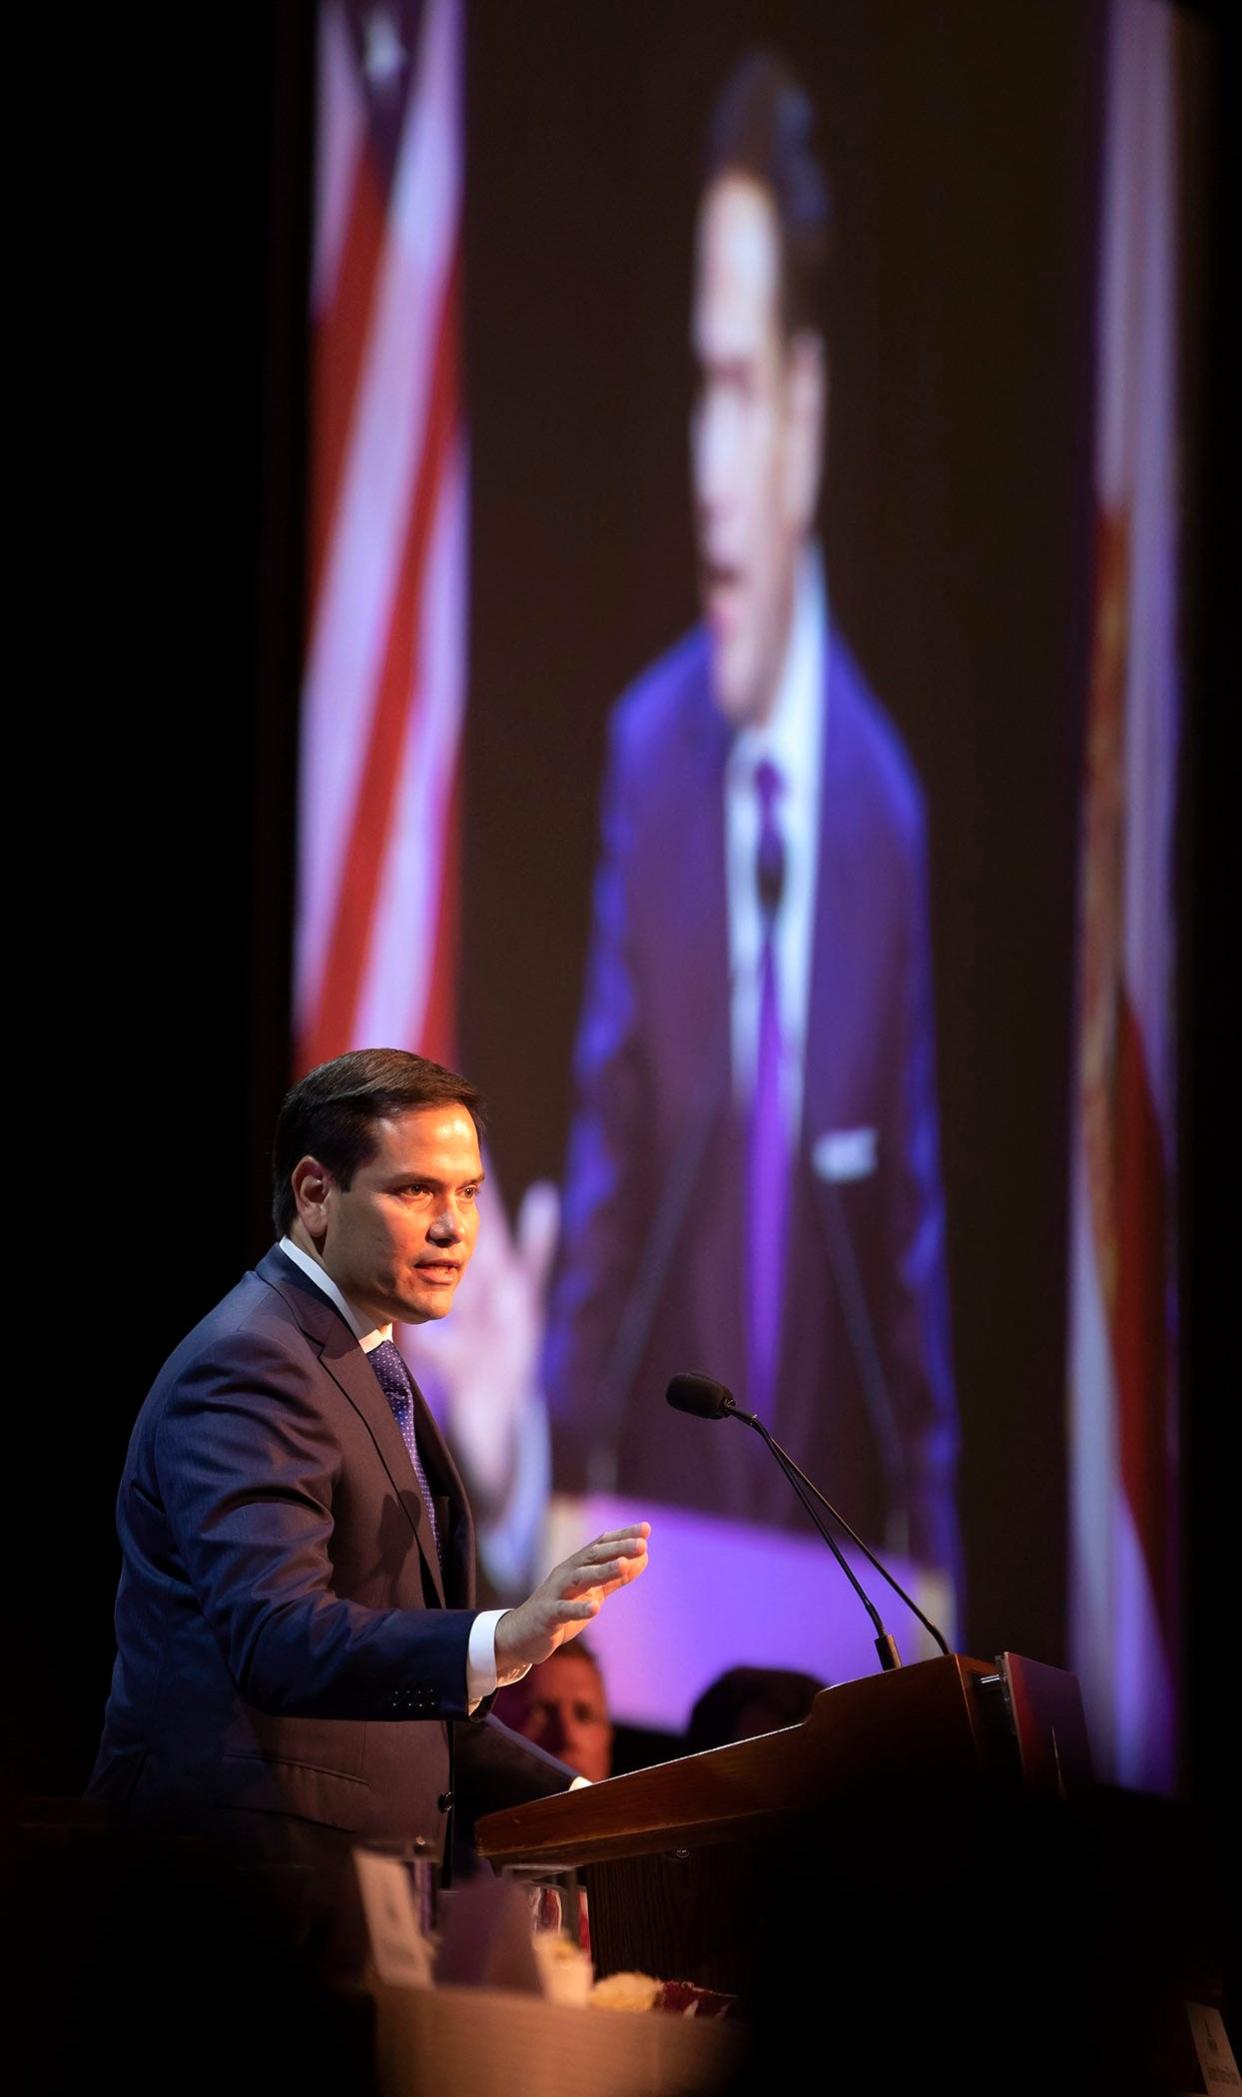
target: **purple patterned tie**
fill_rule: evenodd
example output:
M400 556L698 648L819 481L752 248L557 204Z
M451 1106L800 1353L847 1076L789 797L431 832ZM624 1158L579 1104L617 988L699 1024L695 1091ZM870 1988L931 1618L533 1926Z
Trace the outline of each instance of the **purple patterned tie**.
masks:
M408 1368L395 1343L388 1339L369 1352L368 1358L389 1404L408 1453L428 1516L438 1558L442 1555L433 1498L418 1448L414 1420L414 1385Z
M773 1419L779 1358L788 1207L788 1161L781 1093L781 1032L774 932L784 879L784 845L776 818L776 802L784 784L776 767L765 758L755 769L760 822L756 875L762 927L755 1074L749 1133L746 1256L749 1290L748 1357L750 1407L765 1421Z

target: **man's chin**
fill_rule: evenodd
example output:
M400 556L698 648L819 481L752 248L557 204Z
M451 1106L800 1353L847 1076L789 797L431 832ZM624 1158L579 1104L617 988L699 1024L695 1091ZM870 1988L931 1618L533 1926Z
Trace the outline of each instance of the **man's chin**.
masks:
M723 719L734 729L741 730L759 719L762 709L753 678L747 674L746 665L732 658L727 651L715 650L711 662L711 680L714 702Z
M397 1321L410 1325L415 1325L442 1319L452 1308L453 1296L450 1292L444 1299L420 1297L417 1302L409 1301L395 1314Z

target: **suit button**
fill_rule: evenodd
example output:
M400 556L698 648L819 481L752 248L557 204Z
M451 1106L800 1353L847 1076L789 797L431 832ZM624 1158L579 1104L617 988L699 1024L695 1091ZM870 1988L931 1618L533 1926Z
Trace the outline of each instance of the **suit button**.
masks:
M453 1804L453 1795L450 1791L439 1795L437 1802L438 1810L442 1813L448 1813Z

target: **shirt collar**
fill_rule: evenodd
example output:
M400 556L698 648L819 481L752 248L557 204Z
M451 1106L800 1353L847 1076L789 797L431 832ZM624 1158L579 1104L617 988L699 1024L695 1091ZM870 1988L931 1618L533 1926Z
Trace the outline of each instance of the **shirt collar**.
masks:
M767 758L775 765L787 787L795 787L805 772L808 752L817 746L816 730L826 648L827 606L819 551L813 544L805 549L798 570L790 632L772 713L763 725L743 728L735 737L729 765L739 778L751 776L760 759Z
M280 1249L339 1310L364 1352L369 1353L385 1341L391 1341L393 1330L392 1323L377 1327L368 1326L360 1319L323 1265L305 1252L285 1235L280 1241Z

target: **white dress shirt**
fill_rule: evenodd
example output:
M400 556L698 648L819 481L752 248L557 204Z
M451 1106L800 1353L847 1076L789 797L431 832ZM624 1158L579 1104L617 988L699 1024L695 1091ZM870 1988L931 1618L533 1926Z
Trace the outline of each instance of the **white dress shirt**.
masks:
M754 774L764 758L776 767L783 784L773 812L784 843L784 881L774 934L782 1051L782 1105L789 1141L795 1142L802 1106L804 1049L808 1010L818 861L824 679L827 650L827 602L818 550L811 546L804 555L797 578L791 629L772 714L762 726L742 728L732 743L724 778L729 953L731 974L731 1042L734 1094L739 1106L748 1106L754 1085L759 1014L759 978L763 930L757 883L760 807Z

